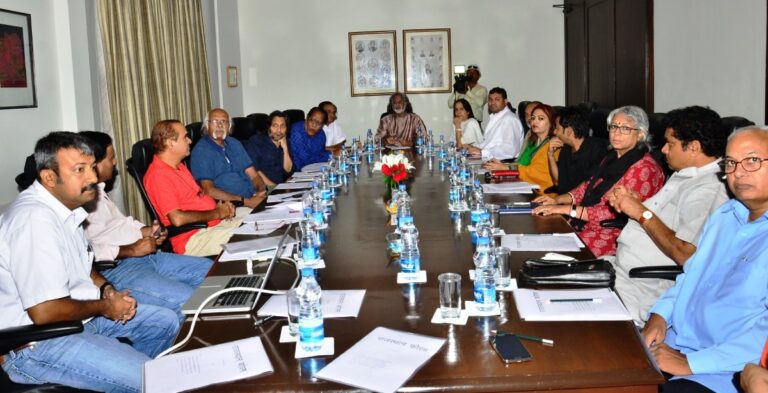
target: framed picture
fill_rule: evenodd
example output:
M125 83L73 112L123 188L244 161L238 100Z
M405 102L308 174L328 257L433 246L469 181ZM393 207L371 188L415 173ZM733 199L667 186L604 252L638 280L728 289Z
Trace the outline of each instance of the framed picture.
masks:
M352 32L348 33L351 96L388 95L397 91L398 82L396 50L396 31L386 31Z
M237 87L238 85L238 68L235 66L227 66L226 70L227 84L228 87Z
M31 15L8 10L0 9L0 109L11 109L37 107L34 76L33 47L32 40Z
M405 75L405 93L435 93L450 92L452 88L450 28L440 28L438 29L425 29L403 30L404 61Z

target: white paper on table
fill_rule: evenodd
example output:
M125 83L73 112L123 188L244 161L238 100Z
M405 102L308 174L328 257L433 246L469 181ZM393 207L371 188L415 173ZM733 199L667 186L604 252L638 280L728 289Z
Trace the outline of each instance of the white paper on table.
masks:
M534 189L538 189L540 187L538 185L521 181L516 182L502 183L492 184L494 183L486 184L482 184L483 192L487 194L528 194L532 193Z
M287 180L286 182L291 183L311 183L314 179L310 177L294 177L292 178Z
M568 234L509 234L501 237L501 246L509 248L511 252L518 251L580 251L584 246L580 239L573 233Z
M285 222L280 221L276 222L261 223L261 225L256 226L255 223L247 223L237 228L233 232L233 234L238 235L266 235L271 233L278 229L286 224Z
M317 172L321 171L318 167L317 171L311 172L296 172L292 175L291 179L306 178L313 179L318 175Z
M401 386L427 362L445 343L445 339L431 337L379 327L378 327L317 373L315 377L369 390L380 392L394 392Z
M236 253L231 253L225 250L218 259L218 262L240 261L249 259L256 260L265 260L270 259L275 255L276 249L269 249L261 252L255 252L248 250ZM282 252L280 254L280 258L290 258L293 252L293 249L296 242L291 239L287 239L284 243Z
M283 235L278 236L265 237L241 241L233 242L223 245L224 250L232 254L246 252L256 252L256 253L269 250L276 250L279 243ZM294 240L288 236L286 240L290 242Z
M291 212L302 211L303 207L302 201L290 200L285 200L273 205L266 206L266 211L273 211L273 209L287 209Z
M545 254L545 255L541 258L545 260L558 261L574 261L577 259L576 258L569 256L557 253L551 252Z
M357 317L364 298L366 290L323 290L321 300L323 314L323 318ZM287 304L285 295L273 295L267 301L257 312L257 316L265 316L270 315L278 317L287 317Z
M319 162L317 163L309 164L304 166L300 172L306 173L311 172L320 172L322 167L324 166L328 166L328 162Z
M269 209L262 212L254 213L250 214L243 219L243 223L252 223L256 222L258 226L263 223L272 221L295 222L301 221L302 215L302 211L294 211L284 207L280 207L273 209Z
M275 188L275 190L289 190L308 189L312 187L312 183L302 182L296 182L292 183L282 183L278 184Z
M143 391L147 393L154 393L179 392L219 383L273 373L273 368L259 337L249 338L173 354L146 362L143 371Z
M517 309L521 319L528 321L601 321L632 320L631 316L614 292L607 288L598 289L552 290L515 289L513 293ZM597 301L579 301L550 303L551 299L600 299Z

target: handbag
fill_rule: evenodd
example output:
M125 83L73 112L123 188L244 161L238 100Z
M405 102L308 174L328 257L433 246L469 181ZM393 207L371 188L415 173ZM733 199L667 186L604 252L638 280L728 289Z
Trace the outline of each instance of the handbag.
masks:
M599 259L579 261L559 261L535 259L524 260L521 276L522 282L531 285L553 285L599 287L613 287L615 280L615 271L611 263L603 259Z

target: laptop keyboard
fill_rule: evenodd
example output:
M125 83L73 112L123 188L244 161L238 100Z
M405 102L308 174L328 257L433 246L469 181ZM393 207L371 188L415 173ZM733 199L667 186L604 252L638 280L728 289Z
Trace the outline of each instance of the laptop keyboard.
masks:
M226 293L218 296L213 305L216 306L236 306L245 305L254 300L257 294L256 292L240 291L236 291L234 292ZM230 279L225 288L240 287L258 288L262 276L242 276L240 277L234 277Z

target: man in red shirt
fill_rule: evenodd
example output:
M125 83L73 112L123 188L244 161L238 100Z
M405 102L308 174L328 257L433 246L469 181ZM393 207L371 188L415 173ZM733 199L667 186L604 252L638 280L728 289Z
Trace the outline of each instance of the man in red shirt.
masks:
M162 224L178 226L192 223L207 222L208 228L190 231L173 237L171 241L174 253L203 256L219 254L220 245L227 242L232 233L232 229L239 225L238 220L221 221L235 216L235 209L231 202L217 202L209 196L203 193L188 169L181 161L189 155L191 142L186 129L178 120L164 120L157 123L152 130L152 140L155 156L144 177L144 183L149 199L157 211Z

